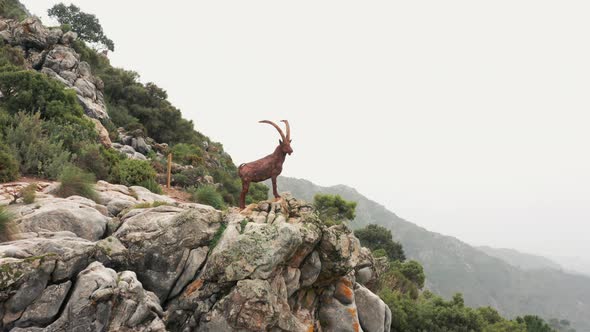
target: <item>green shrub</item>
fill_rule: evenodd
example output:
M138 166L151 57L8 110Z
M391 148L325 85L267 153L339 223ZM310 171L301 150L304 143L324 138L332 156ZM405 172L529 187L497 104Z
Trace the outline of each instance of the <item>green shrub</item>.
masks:
M7 18L15 19L20 21L24 19L27 15L27 14L22 4L17 0L0 0L0 16Z
M24 66L25 62L24 51L17 47L13 47L9 45L4 45L3 46L4 42L0 40L0 66L9 66L6 68L14 68L12 66Z
M39 112L44 119L57 118L63 119L72 122L84 122L82 117L84 113L77 100L76 92L71 89L65 89L64 85L44 74L35 71L25 70L15 67L7 67L5 66L0 74L0 91L3 95L2 102L6 109L14 113L21 111L32 113Z
M207 170L203 166L199 166L191 169L187 169L183 170L179 173L174 174L172 177L173 183L184 188L196 185L203 176L207 175Z
M145 180L140 183L139 186L143 187L151 191L152 193L161 194L163 193L163 191L160 185L153 179L148 179L150 180Z
M66 167L65 167L59 177L60 185L57 192L57 195L64 198L75 195L85 197L93 200L97 200L97 194L94 188L95 178L93 174L84 171L77 167L71 165Z
M355 217L355 210L357 203L355 202L344 200L340 195L322 194L316 194L314 197L314 205L319 217L323 221L338 224L344 221L352 221Z
M221 209L225 208L225 203L224 205L223 199L220 193L212 186L203 186L198 188L192 192L192 200L198 203L209 205L217 209Z
M386 252L390 261L405 261L405 254L402 245L394 240L391 231L381 226L375 224L371 224L361 229L358 229L354 231L355 236L360 240L361 245L367 247L373 251L380 249Z
M97 144L90 144L81 148L79 153L76 157L74 161L75 165L84 170L93 173L97 179L105 180L109 177L110 173L110 166L107 160L106 161L101 150L101 146Z
M13 233L13 229L12 222L14 219L14 215L9 212L2 206L0 206L0 242L5 242L11 240L12 235Z
M34 202L36 197L37 185L37 183L32 183L22 188L20 192L21 195L25 204L30 204Z
M140 185L145 184L149 185L147 181L153 181L155 182L157 174L149 162L143 160L125 159L121 161L117 165L119 179L121 184L128 186Z
M64 165L68 165L72 154L64 148L62 142L58 141L56 142L47 136L43 128L43 121L40 117L40 113L28 114L19 111L12 119L11 125L5 129L5 141L16 154L15 156L20 168L20 172L23 174L45 177L51 179L56 179Z
M197 166L203 164L204 162L203 156L204 152L202 148L194 144L179 143L173 146L171 150L172 155L174 161L180 164Z
M9 182L17 179L19 175L18 171L19 169L18 164L16 160L9 149L4 145L0 143L0 182Z

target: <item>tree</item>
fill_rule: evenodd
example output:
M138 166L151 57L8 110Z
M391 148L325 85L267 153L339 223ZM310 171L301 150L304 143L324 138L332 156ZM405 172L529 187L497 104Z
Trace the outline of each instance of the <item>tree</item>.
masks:
M425 280L425 276L423 268L417 261L412 260L399 264L399 270L406 278L415 283L418 288L421 289L424 287Z
M354 231L355 235L360 241L362 246L367 247L373 251L381 249L385 250L388 258L392 261L405 261L405 256L402 245L400 243L393 241L393 239L391 231L379 225L371 224L364 228Z
M543 319L537 316L533 315L526 315L523 317L517 317L517 322L526 324L526 332L550 332L554 331Z
M314 204L315 208L318 213L321 220L330 224L336 223L337 224L346 221L352 221L355 217L355 210L358 203L344 200L340 195L320 194L316 194L314 198Z
M114 51L114 42L104 34L102 27L95 15L82 12L79 7L72 4L69 7L61 3L54 6L48 10L48 15L57 19L60 24L69 26L71 30L77 33L79 38L87 42L100 44L104 47L111 51Z

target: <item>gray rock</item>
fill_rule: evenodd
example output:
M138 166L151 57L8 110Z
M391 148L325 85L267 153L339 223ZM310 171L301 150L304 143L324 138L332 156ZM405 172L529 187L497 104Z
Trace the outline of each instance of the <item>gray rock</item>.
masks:
M338 281L336 286L332 286L324 291L319 310L319 320L321 324L322 331L327 332L356 332L363 331L358 318L357 307L354 302L354 294L352 289L345 283ZM350 292L350 295L347 295L347 303L343 303L338 299L345 292ZM338 288L342 288L339 292Z
M70 231L82 238L90 240L99 240L105 232L108 218L91 205L66 199L56 198L47 198L45 199L36 199L36 205L40 207L30 213L29 207L23 206L11 207L10 210L18 216L23 216L15 221L15 225L23 232L32 232L51 231L55 232L62 231Z
M318 251L313 251L306 259L303 264L301 268L300 281L302 287L307 287L312 285L317 279L320 273L321 269L321 261L317 252Z
M123 223L114 234L129 251L132 255L124 268L136 271L145 288L156 293L162 301L168 297L177 280L183 273L191 250L207 245L220 226L221 212L211 209L205 212L193 210L184 211L178 208L169 206L160 206L156 208L133 210L122 217Z
M125 154L132 155L136 153L135 149L132 146L128 145L123 145L120 150L120 152Z
M138 201L141 202L153 203L154 202L164 202L172 205L176 205L176 201L168 196L156 194L143 187L139 186L132 186L128 188L133 191L136 196Z
M16 328L11 331L45 331L49 332L66 331L118 331L122 330L145 331L150 331L150 327L161 327L156 331L165 331L163 323L160 318L163 314L162 309L156 297L153 293L145 291L133 272L125 271L118 274L113 270L106 268L99 262L93 262L79 274L70 297L60 317L51 324L44 328Z
M254 227L238 236L234 242L228 244L226 248L213 251L208 261L204 275L205 279L232 281L244 279L248 277L265 279L269 277L276 267L283 262L295 252L302 243L302 238L299 225L287 224L274 225L249 223L248 226Z
M68 46L74 42L77 38L78 37L76 32L70 31L67 32L63 34L61 39L60 42L65 45Z
M115 198L110 200L107 206L108 211L111 215L116 216L122 211L125 209L130 208L136 205L138 203L128 200L126 200L118 198Z
M48 52L45 60L44 67L51 69L55 72L59 74L63 71L70 71L74 70L78 63L79 59L76 52L72 49L66 46L58 45Z
M135 139L135 144L132 146L136 149L135 150L145 155L146 154L147 154L151 151L151 147L148 145L143 137L137 137L139 138Z
M286 287L287 291L287 296L289 297L295 293L300 287L300 279L301 271L297 268L290 267L286 267L284 271L282 276L285 282Z
M322 239L319 246L320 248L319 252L322 263L322 270L320 274L320 278L326 280L331 280L335 276L348 274L358 263L361 250L360 242L348 228L344 225L335 225L324 231Z
M354 292L356 305L358 309L358 315L360 323L364 331L369 332L389 332L391 327L391 311L387 305L376 295L368 289L357 283L356 288Z
M16 326L46 325L55 319L70 288L72 283L69 280L60 284L48 286L42 293L40 297L36 299L33 303L29 305L19 320Z
M26 48L34 48L40 50L42 50L50 46L48 42L49 30L45 28L39 19L34 17L28 17L19 24L13 27L11 44L13 44L22 46Z
M131 160L132 159L141 160L148 160L147 157L142 154L138 152L136 152L132 155L130 155Z
M190 252L183 271L176 282L176 283L169 296L171 298L177 296L184 288L189 282L193 280L197 272L203 265L207 256L209 249L208 247L201 247L196 249L191 250Z
M270 331L273 327L286 331L304 331L307 329L289 312L285 297L273 282L273 285L265 280L256 279L254 280L240 280L229 294L215 305L213 311L203 318L199 331L215 331L215 328L225 328L225 331Z
M86 62L85 61L81 61L78 65L78 72L81 78L88 79L92 80L92 73L90 65Z

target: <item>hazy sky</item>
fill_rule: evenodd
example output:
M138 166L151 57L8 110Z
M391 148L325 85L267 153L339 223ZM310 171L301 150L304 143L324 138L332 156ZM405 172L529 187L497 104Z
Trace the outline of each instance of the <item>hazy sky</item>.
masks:
M590 256L590 127L590 26L588 1L289 1L144 1L80 0L73 3L99 17L106 33L116 43L116 52L110 55L112 64L139 72L144 82L153 81L168 91L171 101L207 135L222 143L238 165L272 152L279 136L271 126L256 123L259 119L291 120L294 154L285 162L284 175L308 179L321 185L347 184L388 207L400 216L433 231L455 236L469 243L512 248L545 255ZM55 1L23 0L32 13L42 15Z

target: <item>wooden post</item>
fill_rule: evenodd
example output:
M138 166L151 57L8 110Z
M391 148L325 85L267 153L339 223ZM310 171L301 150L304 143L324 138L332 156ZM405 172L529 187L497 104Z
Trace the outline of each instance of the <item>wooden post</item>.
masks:
M171 170L172 158L172 154L170 153L168 154L167 171L167 188L170 189L171 183Z

